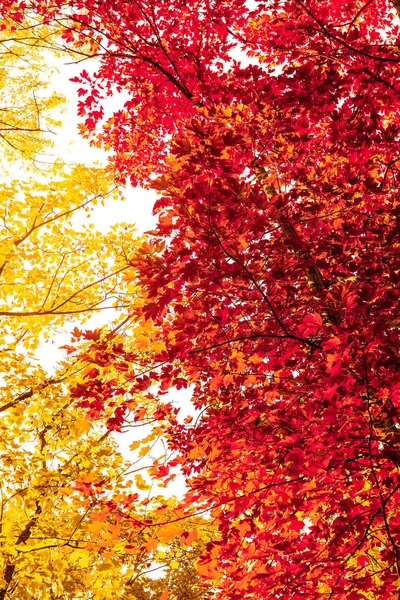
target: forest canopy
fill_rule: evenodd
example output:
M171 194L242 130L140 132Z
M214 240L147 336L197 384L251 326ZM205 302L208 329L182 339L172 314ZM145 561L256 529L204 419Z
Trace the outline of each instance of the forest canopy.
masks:
M1 1L4 124L0 128L5 161L23 160L32 178L3 178L0 315L3 319L3 442L3 575L1 597L52 598L130 598L138 600L214 599L219 600L358 600L399 597L400 546L399 223L400 4L394 0L336 0L198 1L29 0L22 2ZM59 96L38 101L36 80L43 74L43 50L83 66L75 82L80 135L109 154L108 166L102 169L53 164L38 179L35 158L47 142ZM71 215L115 194L128 182L157 192L155 229L138 238L129 224L103 236L95 231L76 232L71 225ZM66 358L51 379L33 362L32 351L52 324L63 327L73 315L80 320L71 335ZM84 323L85 316L113 308L114 322L91 331ZM25 52L31 68L16 80L6 75ZM130 434L133 459L123 455L115 440ZM180 497L171 497L167 486L181 478L185 482ZM184 404L175 402L181 389L188 390ZM104 108L115 98L114 114Z

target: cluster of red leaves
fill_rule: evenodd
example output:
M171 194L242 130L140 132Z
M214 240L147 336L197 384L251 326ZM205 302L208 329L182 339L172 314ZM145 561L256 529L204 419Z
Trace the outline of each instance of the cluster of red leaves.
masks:
M398 381L399 280L400 76L399 18L393 5L383 0L322 1L298 0L261 1L253 11L240 1L158 1L129 2L69 0L64 15L71 15L65 39L74 44L91 35L99 46L102 61L95 78L81 75L82 97L80 109L89 131L99 125L101 97L122 89L130 98L98 134L106 146L112 148L119 177L135 181L157 171L161 176L151 184L160 192L155 245L165 241L165 249L138 252L132 262L148 303L141 312L152 321L163 350L145 358L132 376L130 394L144 393L155 380L164 388L192 384L194 405L203 412L194 426L179 425L172 407L160 405L158 419L168 427L168 436L190 486L184 505L210 509L221 539L209 545L202 564L214 566L200 572L212 579L218 570L218 599L333 599L398 598L400 565L400 385ZM93 372L77 395L90 396L90 386L102 387L102 377ZM132 362L132 352L118 348L118 360ZM57 14L58 8L38 2L44 12ZM108 399L119 394L102 389Z

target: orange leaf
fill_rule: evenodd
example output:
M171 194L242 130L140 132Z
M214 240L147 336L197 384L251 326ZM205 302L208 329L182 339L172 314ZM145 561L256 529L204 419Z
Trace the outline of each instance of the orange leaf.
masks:
M219 375L217 375L213 377L210 382L210 389L211 391L216 390L218 390L222 381L222 377Z
M210 579L218 581L221 575L220 571L215 567L216 563L215 561L203 564L198 564L196 568L199 575L204 578L206 579Z
M173 523L162 526L162 527L157 533L159 540L167 543L173 541L176 537L181 535L184 531L182 527Z
M157 550L158 544L159 544L159 540L155 539L150 539L146 542L145 546L146 550L150 552L153 551Z
M188 533L185 539L185 542L188 546L192 544L192 542L198 539L199 535L197 530L193 530Z

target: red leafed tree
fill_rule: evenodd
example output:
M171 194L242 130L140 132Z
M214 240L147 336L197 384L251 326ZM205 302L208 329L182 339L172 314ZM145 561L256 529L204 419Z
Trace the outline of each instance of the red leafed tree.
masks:
M199 571L213 582L218 599L353 600L400 597L400 444L398 358L399 298L400 36L398 4L379 0L321 1L302 0L258 2L254 10L241 2L69 1L65 10L38 3L48 18L64 18L66 41L83 53L97 52L101 63L95 78L82 73L80 110L86 121L86 131L113 149L117 176L148 182L151 173L160 175L151 185L161 193L156 206L160 221L149 243L132 259L147 304L134 310L153 322L158 350L149 357L127 348L126 358L132 365L131 395L145 390L156 379L163 388L193 385L193 405L202 412L194 424L181 424L162 400L157 414L190 486L183 506L208 510L221 535L199 562ZM101 98L116 89L123 89L130 98L111 120L102 125ZM120 391L108 387L106 395L114 402ZM100 374L87 387L102 388Z

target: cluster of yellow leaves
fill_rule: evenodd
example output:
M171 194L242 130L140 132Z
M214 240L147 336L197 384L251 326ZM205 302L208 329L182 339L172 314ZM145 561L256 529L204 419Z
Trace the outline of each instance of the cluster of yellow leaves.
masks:
M91 538L90 527L98 496L88 503L79 491L79 482L89 483L93 468L96 474L93 484L104 478L107 493L111 492L123 467L121 458L116 451L115 444L96 428L86 434L82 433L76 409L66 393L62 382L57 383L49 381L47 386L28 397L19 400L2 415L0 444L2 540L1 553L3 572L3 593L20 598L79 598L88 589L103 586L107 561L102 555L89 557L86 547Z
M49 380L30 394L22 395L2 413L0 448L0 512L1 516L0 539L0 597L50 599L75 599L91 597L96 600L109 600L117 598L156 600L167 590L171 599L186 600L201 598L194 562L210 536L203 522L184 524L190 531L181 543L180 537L186 529L174 522L142 528L139 521L145 517L136 498L127 505L122 503L132 491L132 482L127 479L130 471L135 469L121 454L111 434L95 422L88 427L68 394L68 388L60 375L59 380ZM162 498L155 498L147 513L147 518L153 513L155 524L160 517L173 519L173 500L169 501L169 513ZM44 380L38 367L31 375Z
M19 28L2 29L0 41L0 138L2 179L0 183L0 457L0 598L87 598L88 589L94 598L111 598L120 585L121 592L128 577L139 571L123 558L118 559L100 552L90 553L87 547L91 540L98 496L90 500L79 489L79 482L92 480L92 485L103 479L102 496L123 491L122 474L127 468L114 442L104 429L89 426L67 393L81 369L77 363L61 366L58 373L50 378L36 362L33 352L41 339L73 317L83 320L97 310L122 305L128 289L121 285L121 275L127 265L125 249L132 244L132 232L115 231L103 236L84 227L77 228L74 218L115 192L113 182L107 179L102 169L63 165L59 161L44 166L37 159L51 144L50 133L60 124L54 114L62 102L61 95L45 93L45 84L50 72L41 48L52 32L36 23L25 23ZM114 516L105 515L108 534L116 525ZM119 532L121 550L127 544L126 534Z
M52 145L51 135L60 124L59 112L64 100L57 92L49 93L46 89L47 82L53 71L48 62L44 63L42 48L51 43L52 38L57 34L57 29L45 27L33 19L19 27L5 23L6 28L0 32L0 128L1 154L9 160L15 160L20 154L26 159L35 160L38 153L42 153Z
M24 347L35 348L42 334L46 336L50 327L62 325L66 319L78 314L80 321L98 311L127 305L126 292L128 286L123 285L123 275L128 266L127 253L133 245L133 229L120 226L104 236L83 224L92 207L119 193L114 183L100 167L89 168L81 165L69 166L42 154L50 149L60 123L59 118L64 98L59 94L46 90L55 57L45 48L56 43L57 27L46 27L33 20L2 30L0 34L0 164L2 176L0 184L0 313L3 339L6 335L7 347L14 341L24 339Z
M69 170L64 179L60 180L61 166L57 163L46 170L47 182L42 184L33 178L27 181L14 180L0 187L0 274L2 286L0 298L0 313L9 335L25 336L25 346L34 347L48 324L57 325L78 314L81 321L95 311L123 306L126 302L126 287L122 293L122 274L127 267L125 250L132 242L131 236L121 228L103 236L87 227L77 227L73 217L90 205L102 200L112 193L112 189L101 171L78 166Z

